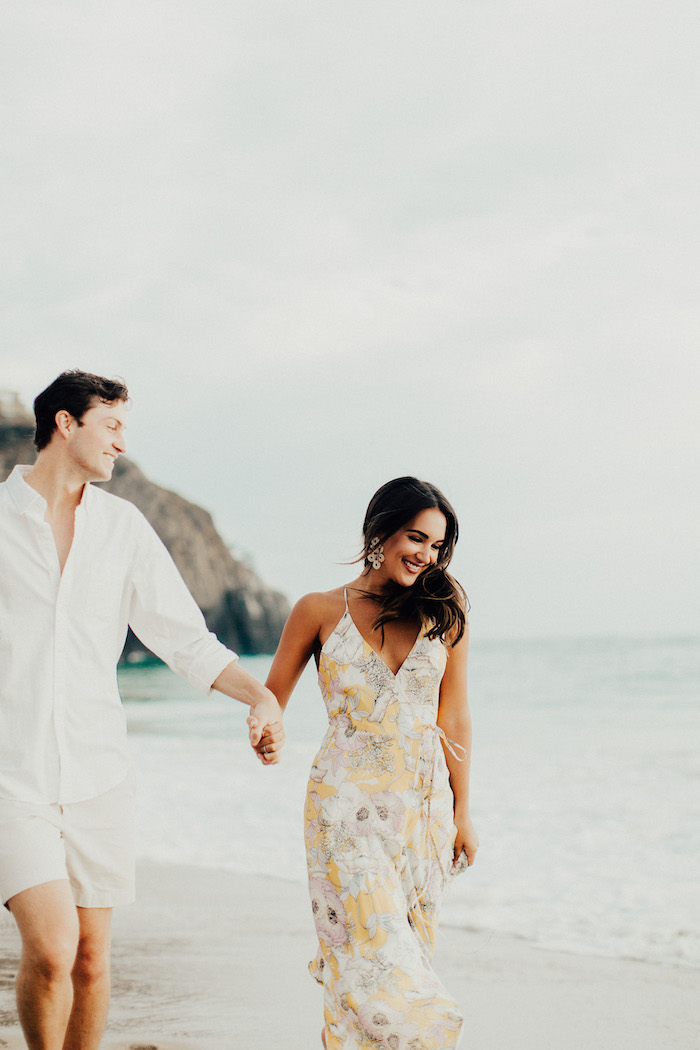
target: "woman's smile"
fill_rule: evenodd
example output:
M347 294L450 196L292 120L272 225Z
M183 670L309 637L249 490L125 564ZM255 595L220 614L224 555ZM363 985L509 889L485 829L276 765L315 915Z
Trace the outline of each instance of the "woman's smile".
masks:
M445 543L446 525L446 517L437 507L423 509L411 519L395 533L384 540L383 547L384 559L379 570L372 570L372 575L378 584L388 579L403 586L411 586L420 574L438 561L441 546Z

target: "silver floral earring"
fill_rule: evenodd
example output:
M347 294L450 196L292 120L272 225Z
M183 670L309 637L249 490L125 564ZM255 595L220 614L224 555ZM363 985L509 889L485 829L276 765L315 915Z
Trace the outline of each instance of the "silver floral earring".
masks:
M375 570L379 569L384 560L384 551L383 546L380 542L379 538L375 536L370 542L369 551L366 558Z

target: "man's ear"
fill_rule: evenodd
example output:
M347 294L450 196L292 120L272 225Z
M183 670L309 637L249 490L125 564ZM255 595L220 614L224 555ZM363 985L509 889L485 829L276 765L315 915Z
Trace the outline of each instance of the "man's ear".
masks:
M59 410L55 416L56 427L59 435L63 438L68 438L76 421L72 415L66 410Z

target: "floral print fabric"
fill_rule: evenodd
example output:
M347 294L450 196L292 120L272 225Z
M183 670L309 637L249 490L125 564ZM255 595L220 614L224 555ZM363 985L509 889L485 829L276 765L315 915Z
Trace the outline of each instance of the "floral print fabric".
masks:
M329 715L329 727L311 770L306 803L306 841L310 893L320 948L309 970L324 987L325 1038L327 1050L443 1050L457 1045L463 1017L430 966L441 894L450 872L454 840L453 799L436 722L440 684L448 656L441 642L420 636L395 676L360 634L347 610L323 647L319 662L319 682Z

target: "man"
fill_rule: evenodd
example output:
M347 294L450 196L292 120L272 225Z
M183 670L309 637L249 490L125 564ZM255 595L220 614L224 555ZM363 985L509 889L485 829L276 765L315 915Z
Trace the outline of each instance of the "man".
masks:
M250 706L248 721L250 742L264 763L277 763L283 740L280 709L274 696L236 663L237 657L208 632L202 616L159 538L134 506L90 484L110 479L117 456L124 452L128 392L125 385L80 371L62 373L35 401L37 460L32 467L17 466L0 489L0 894L18 924L23 950L17 980L18 1012L29 1050L98 1050L108 1011L111 908L134 899L132 789L123 710L114 673L129 625L151 650L205 693L214 688Z

